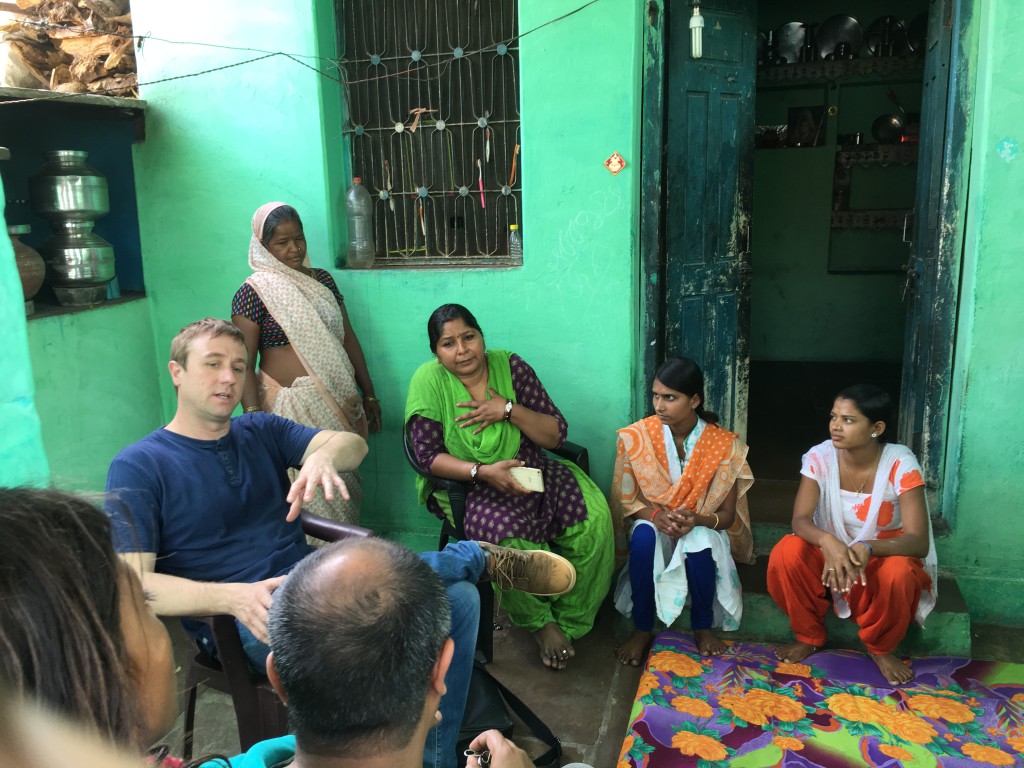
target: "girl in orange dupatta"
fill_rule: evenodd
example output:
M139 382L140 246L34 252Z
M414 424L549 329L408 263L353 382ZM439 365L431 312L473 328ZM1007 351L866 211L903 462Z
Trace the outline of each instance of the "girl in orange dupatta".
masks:
M628 526L629 561L614 595L617 609L635 622L633 635L615 651L622 664L640 665L653 637L655 614L668 627L679 617L688 599L691 605L691 626L701 655L720 655L726 646L712 631L713 626L736 630L742 617L742 596L734 559L746 563L754 561L753 543L745 496L754 479L746 460L747 446L734 434L717 425L717 416L704 410L704 383L701 369L689 358L672 358L657 370L652 388L655 415L620 429L610 505L623 543Z

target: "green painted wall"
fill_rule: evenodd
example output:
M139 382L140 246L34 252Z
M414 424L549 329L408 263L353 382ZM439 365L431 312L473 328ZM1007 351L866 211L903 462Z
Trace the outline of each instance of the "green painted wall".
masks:
M947 457L946 506L953 511L954 535L939 543L940 564L955 572L975 618L1018 625L1024 624L1020 595L1024 585L1024 531L1020 524L1020 492L1024 466L1024 435L1018 427L1019 393L1024 390L1024 361L1021 350L1021 298L1024 294L1024 243L1020 236L1020 224L1024 217L1024 156L1020 155L1024 137L1024 69L1020 66L1024 34L1024 6L1014 0L977 0L974 19L979 29L972 154L966 236Z
M903 348L904 310L899 298L900 276L885 274L830 274L828 268L830 239L845 235L830 229L835 149L830 145L821 147L755 150L754 218L752 243L751 356L754 360L791 361L901 361Z
M337 86L281 56L217 73L148 86L147 140L134 148L148 300L24 325L8 245L0 241L0 319L13 331L0 392L0 482L47 482L41 434L57 481L83 488L99 488L111 455L167 418L173 402L164 367L169 341L180 325L203 315L227 315L231 295L245 276L249 220L255 207L271 198L292 201L304 213L314 263L329 267L344 233L336 212L337 193L346 185ZM399 436L406 383L412 371L428 354L423 326L429 312L442 301L461 300L477 312L491 345L515 348L533 363L570 420L572 438L590 446L599 481L608 486L615 428L629 420L638 322L636 266L640 6L628 0L606 0L522 40L522 83L525 267L512 270L403 270L336 273L361 336L385 411L385 434L373 437L364 473L367 524L423 547L431 546L435 526L413 502L412 478L401 454ZM1017 519L1024 441L1015 427L1016 393L1024 388L1024 366L1019 345L1020 296L1024 294L1024 248L1017 233L1024 214L1021 155L1024 77L1018 61L1024 42L1024 8L1011 0L976 0L977 80L968 219L945 489L954 531L938 543L941 566L956 573L976 619L1024 624L1020 603L1024 542ZM208 19L209 41L310 55L334 45L330 3L167 4L154 0L135 0L133 10L138 27L166 39L195 39L194 16ZM242 61L261 53L166 45L150 38L139 59L142 82ZM576 0L522 1L521 26L524 31L577 7ZM611 178L600 162L617 149L631 165ZM31 402L37 391L42 427Z
M527 36L521 43L522 141L524 268L501 270L387 270L335 273L366 354L384 412L385 433L372 437L364 470L364 523L388 534L401 531L430 547L437 525L415 503L412 474L402 455L400 439L406 385L414 369L429 356L424 323L435 306L448 301L463 302L477 314L490 345L517 350L532 363L570 422L570 439L589 445L598 482L608 486L614 452L614 430L630 421L636 322L636 263L640 5L630 0L604 0L599 4ZM257 206L275 198L293 203L304 217L311 258L316 266L331 267L344 233L337 206L338 193L347 187L338 86L292 60L277 57L220 72L145 87L148 138L135 151L144 260L158 360L179 326L203 315L228 315L231 296L248 273L246 260L250 217ZM133 23L162 39L196 40L195 18L201 16L209 33L202 38L223 44L303 55L333 54L333 18L329 3L272 2L180 3L134 0ZM139 57L140 81L145 82L244 60L262 54L166 45L150 39ZM521 30L531 29L581 5L574 0L522 1ZM615 150L630 164L615 178L601 164ZM162 373L165 414L172 405L171 391Z
M28 338L42 435L55 486L68 490L103 491L110 460L125 446L163 424L157 383L159 366L154 354L148 301L144 299L76 313L32 320L28 326Z
M47 483L49 474L34 397L32 373L27 340L23 292L15 264L12 245L5 230L0 236L0 326L6 329L6 337L3 372L0 378L0 486L34 485L41 486ZM0 181L0 214L4 211L5 194Z

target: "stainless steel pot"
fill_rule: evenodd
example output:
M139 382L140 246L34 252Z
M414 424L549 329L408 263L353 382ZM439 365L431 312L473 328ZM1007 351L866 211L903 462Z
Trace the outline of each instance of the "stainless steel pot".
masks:
M59 220L92 221L109 213L109 197L106 177L87 163L88 152L76 150L56 150L45 153L46 161L37 173L29 179L30 202L34 211L42 217Z
M114 248L105 240L92 232L93 221L63 221L57 226L61 228L41 244L39 249L47 263L49 281L59 302L63 305L87 305L101 302L106 299L107 283L115 276Z

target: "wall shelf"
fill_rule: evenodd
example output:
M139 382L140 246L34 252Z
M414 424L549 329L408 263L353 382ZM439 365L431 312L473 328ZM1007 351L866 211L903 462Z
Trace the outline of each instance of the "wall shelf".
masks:
M108 308L144 299L146 296L144 292L138 291L126 291L118 298L108 299L97 304L80 306L65 306L50 302L44 297L42 302L37 295L35 300L36 310L32 315L28 315L26 319L29 323L48 318L85 312L101 311Z
M897 82L902 79L919 82L923 74L923 58L916 56L901 57L879 57L832 61L826 60L758 67L757 88L788 87L804 85L820 85L839 80L857 82Z
M833 211L831 218L831 228L836 229L887 230L901 230L906 226L907 218L913 212L909 209L883 209L879 210L859 210Z
M908 165L917 162L919 145L915 143L903 143L899 144L875 144L840 147L837 151L836 162L843 167L849 168L856 164L863 167L876 166L886 166L895 164Z
M65 104L78 104L84 106L127 111L126 117L133 117L147 108L145 100L117 97L87 93L83 94L65 93L47 90L12 87L0 87L0 101L25 101L35 103L55 102Z

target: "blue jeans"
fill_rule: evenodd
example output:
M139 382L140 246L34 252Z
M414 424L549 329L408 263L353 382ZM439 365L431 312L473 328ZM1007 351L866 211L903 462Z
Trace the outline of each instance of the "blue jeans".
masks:
M485 554L476 542L456 541L441 551L420 553L420 557L437 573L446 589L451 607L451 636L454 642L454 654L444 682L448 691L440 702L441 723L429 732L423 755L423 768L454 768L456 764L456 745L464 713L472 673L479 622L480 606L476 584L485 568ZM270 647L261 642L242 624L236 621L244 650L255 670L264 673Z

